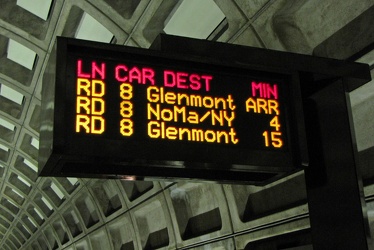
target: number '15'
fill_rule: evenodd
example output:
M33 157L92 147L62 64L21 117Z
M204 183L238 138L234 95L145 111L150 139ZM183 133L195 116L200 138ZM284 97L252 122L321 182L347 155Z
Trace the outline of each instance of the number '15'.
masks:
M264 136L265 144L266 147L269 147L271 142L271 145L276 148L279 148L283 146L283 142L281 138L282 133L280 132L273 131L269 132L270 131L264 131L264 132L262 135Z

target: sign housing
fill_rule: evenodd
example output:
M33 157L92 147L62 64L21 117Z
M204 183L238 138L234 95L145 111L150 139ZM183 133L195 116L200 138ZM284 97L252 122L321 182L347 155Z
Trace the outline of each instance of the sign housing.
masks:
M301 103L297 73L244 65L234 65L209 58L196 58L191 56L63 38L57 38L56 81L43 85L41 145L39 165L43 176L68 176L143 179L194 179L227 182L243 182L261 184L299 169L302 164L299 145L303 138L302 113L295 107Z

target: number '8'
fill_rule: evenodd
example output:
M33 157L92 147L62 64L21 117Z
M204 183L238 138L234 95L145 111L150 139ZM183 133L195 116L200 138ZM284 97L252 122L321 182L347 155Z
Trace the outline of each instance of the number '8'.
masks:
M120 104L120 113L123 118L120 122L120 133L124 136L131 136L133 133L133 122L130 118L133 114L133 106L131 102L130 101L133 96L132 90L133 90L132 86L128 83L122 83L120 86L120 96L123 100Z

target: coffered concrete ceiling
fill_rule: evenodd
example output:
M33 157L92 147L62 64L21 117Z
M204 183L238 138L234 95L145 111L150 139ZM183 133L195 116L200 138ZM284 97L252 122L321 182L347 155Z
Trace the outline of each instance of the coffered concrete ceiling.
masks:
M302 0L298 1L274 0L163 0L16 0L0 0L0 249L173 249L177 248L212 249L243 249L251 242L268 237L309 228L303 172L264 187L194 183L138 182L69 178L45 178L37 177L41 95L41 90L44 71L49 62L57 36L63 36L136 47L148 48L158 34L165 33L229 43L304 54L338 57L337 50L346 52L344 59L364 51L356 60L374 66L373 41L373 18L362 19L359 31L344 47L323 53L315 49L327 39L368 12L373 13L373 0L349 1L327 0ZM366 164L361 168L367 180L374 178L372 167L374 139L374 85L373 80L350 94L353 112L358 149L366 154ZM367 197L372 197L372 188L369 184L365 187ZM364 35L366 44L361 46L358 42Z

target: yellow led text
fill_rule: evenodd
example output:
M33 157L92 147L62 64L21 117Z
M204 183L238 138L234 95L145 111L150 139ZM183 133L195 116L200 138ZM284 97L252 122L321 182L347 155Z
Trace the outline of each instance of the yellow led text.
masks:
M105 130L105 120L102 116L105 112L105 102L102 97L105 95L105 83L100 80L93 80L82 78L77 78L77 82L76 113L76 127L75 129L77 133L82 132L96 134L102 134Z
M131 101L131 100L133 96L133 88L131 84L129 83L122 83L120 86L120 96L122 100L120 104L120 114L122 118L120 122L120 133L124 136L131 136L133 133L133 122L130 118L132 117L133 113L133 105Z
M151 86L147 88L147 101L148 137L156 139L183 140L201 142L231 144L237 144L239 141L235 130L233 127L233 122L236 116L235 109L234 100L230 94L225 97L215 97L196 94L181 93L177 93L170 91L165 91L164 87ZM182 126L179 124L186 124L186 126ZM206 129L208 125L210 129Z
M228 95L227 98L206 96L202 97L201 95L188 94L182 93L166 92L162 86L161 88L154 86L147 88L147 100L150 102L156 102L169 104L174 105L183 105L188 106L209 108L218 109L222 109L227 110L225 109L235 110L236 106L233 103L233 99L231 95Z
M148 124L148 135L152 138L158 138L174 140L183 140L203 142L216 143L224 143L228 144L230 143L237 144L239 140L236 137L236 133L233 127L228 131L221 130L221 131L210 130L206 130L194 128L177 128L173 126L166 126L166 122L150 121Z
M195 111L187 111L187 108L184 106L180 107L176 106L172 106L172 108L165 108L161 109L159 104L153 104L147 103L147 116L148 120L153 120L153 119L157 120L179 122L194 124L198 124L206 121L210 121L212 125L218 125L223 126L227 124L230 128L232 126L232 122L235 117L235 113L231 111L223 110L214 110L214 109L206 111L204 114L200 115Z
M246 112L262 113L267 114L272 114L279 115L279 106L278 101L269 99L259 98L254 99L254 98L251 97L247 99L246 104Z

